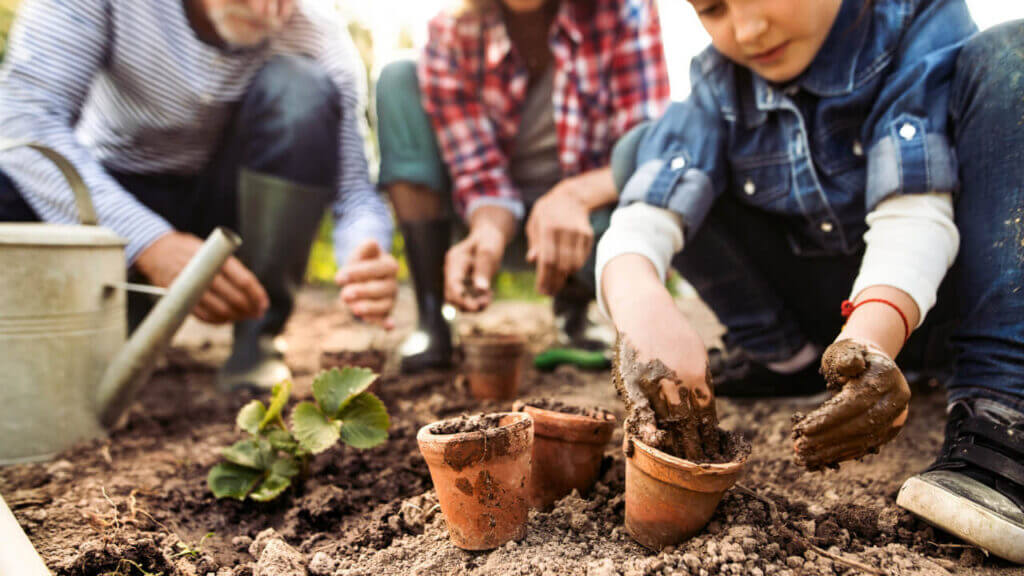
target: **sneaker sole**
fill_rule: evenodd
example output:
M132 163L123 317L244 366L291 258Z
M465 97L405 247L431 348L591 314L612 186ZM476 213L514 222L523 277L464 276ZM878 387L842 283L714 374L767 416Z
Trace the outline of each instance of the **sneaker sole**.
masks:
M932 483L912 476L901 487L896 501L898 505L933 525L1009 561L1024 565L1024 526L1018 525L978 504Z

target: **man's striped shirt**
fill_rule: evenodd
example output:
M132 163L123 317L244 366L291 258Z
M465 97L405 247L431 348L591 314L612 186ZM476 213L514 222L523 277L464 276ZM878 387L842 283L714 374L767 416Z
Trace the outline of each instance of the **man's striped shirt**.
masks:
M336 83L344 109L339 137L340 164L335 205L335 252L340 264L361 240L374 237L386 250L390 244L392 225L389 211L371 184L365 137L365 74L344 23L328 8L306 0L285 27L262 47L250 50L230 51L200 42L189 23L182 0L24 0L12 31L7 58L0 69L0 138L33 141L56 149L76 166L91 191L100 223L128 240L127 255L130 264L147 245L172 229L169 223L136 200L106 171L149 174L196 174L204 168L217 147L235 104L240 102L255 75L273 55L300 54L314 58ZM0 154L0 170L8 175L43 221L68 223L76 221L73 196L58 171L35 151L20 149Z

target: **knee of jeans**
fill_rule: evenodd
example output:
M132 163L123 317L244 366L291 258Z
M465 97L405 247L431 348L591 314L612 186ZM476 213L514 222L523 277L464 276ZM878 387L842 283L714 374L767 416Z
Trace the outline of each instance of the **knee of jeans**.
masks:
M632 128L617 141L613 148L610 161L614 180L617 190L621 192L636 168L636 154L639 144L651 123L645 122Z
M304 56L278 55L269 60L255 78L244 100L240 115L246 130L267 137L278 145L287 144L284 148L293 150L299 153L324 154L326 162L337 158L337 143L342 112L339 91L332 79L321 65L312 59Z
M972 78L982 82L997 81L1004 89L1012 89L1007 81L1011 77L1020 77L1024 71L1024 20L1018 20L993 27L977 34L965 43L958 57L956 71L956 78Z
M376 100L378 108L382 113L389 110L401 110L408 106L420 106L419 97L419 86L416 62L412 60L398 60L385 65L381 70L376 86Z

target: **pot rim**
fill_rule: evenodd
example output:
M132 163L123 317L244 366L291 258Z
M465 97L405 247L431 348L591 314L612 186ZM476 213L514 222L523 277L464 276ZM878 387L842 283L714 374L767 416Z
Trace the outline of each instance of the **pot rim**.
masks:
M670 455L628 436L624 441L624 450L631 441L634 449L632 456L626 458L646 474L661 481L696 489L695 481L704 485L702 491L715 491L707 488L726 490L737 481L745 466L748 456L732 462L699 464L689 460Z
M526 342L526 338L520 334L502 333L494 333L492 334L486 334L468 335L462 338L462 342L463 348L469 347L474 348L525 348Z
M468 432L462 432L451 434L435 434L429 430L433 427L457 418L449 418L433 422L422 426L417 433L417 441L421 443L426 442L432 444L446 444L456 442L464 442L484 439L497 435L500 431L505 430L512 434L519 433L533 425L533 419L531 415L520 412L496 412L485 414L490 416L507 417L515 418L515 420L497 427L484 430L476 430Z
M534 420L534 435L566 442L581 443L606 444L614 430L617 420L615 416L609 412L605 412L605 418L600 418L579 414L570 414L558 411L541 408L525 403L521 404L517 403L513 410L531 415ZM592 430L596 425L597 433L583 431Z

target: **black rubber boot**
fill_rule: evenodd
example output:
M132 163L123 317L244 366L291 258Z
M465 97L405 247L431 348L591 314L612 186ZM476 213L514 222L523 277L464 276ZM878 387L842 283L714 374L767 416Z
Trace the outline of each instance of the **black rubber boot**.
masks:
M270 305L263 318L235 323L233 353L218 374L218 387L224 390L242 388L270 389L280 381L292 377L284 361L284 343L279 337L293 309L296 294L302 283L311 248L323 214L334 192L329 188L301 185L268 175L241 170L238 193L240 233L244 242L239 251L239 258L257 277L268 294Z
M612 331L592 321L589 315L590 304L594 298L593 291L574 276L570 276L562 290L553 299L553 309L557 334L556 345L560 347L591 351L607 351L614 343L614 335Z
M444 259L450 244L451 220L446 218L406 223L401 226L405 242L406 258L411 274L414 286L418 311L418 328L404 340L399 349L401 360L401 372L408 374L431 370L449 369L452 365L452 340L450 327L442 312L444 301Z

